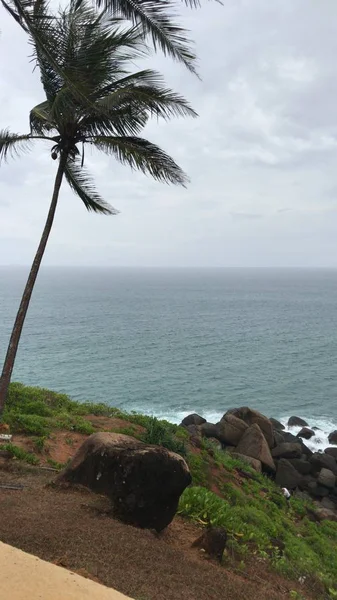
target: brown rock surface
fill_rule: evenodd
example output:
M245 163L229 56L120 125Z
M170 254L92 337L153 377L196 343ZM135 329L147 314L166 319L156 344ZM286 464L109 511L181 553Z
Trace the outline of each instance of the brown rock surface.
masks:
M64 471L57 477L57 483L79 484L89 488L98 493L108 496L112 502L114 514L125 522L147 528L151 528L161 531L171 522L176 512L180 496L184 490L191 482L191 476L187 465L183 458L177 454L170 452L163 447L147 445L128 436L112 433L96 433L87 438Z

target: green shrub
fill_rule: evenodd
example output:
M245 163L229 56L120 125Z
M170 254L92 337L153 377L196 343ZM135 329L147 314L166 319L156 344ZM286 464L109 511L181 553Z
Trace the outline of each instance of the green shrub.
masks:
M4 421L10 426L12 433L24 433L30 435L45 436L49 434L50 428L50 422L48 418L37 415L31 414L23 414L15 412L9 412L6 410L4 414Z
M181 440L176 438L173 432L171 425L164 421L160 421L154 417L147 417L146 421L146 431L140 438L146 443L156 445L161 445L169 450L186 457L186 450L185 443Z

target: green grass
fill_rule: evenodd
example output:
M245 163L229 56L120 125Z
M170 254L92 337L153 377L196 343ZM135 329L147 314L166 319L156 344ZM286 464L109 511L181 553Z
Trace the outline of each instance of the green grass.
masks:
M39 464L39 459L33 454L26 451L11 443L1 445L1 449L7 452L14 458L21 461L24 461L30 464L35 465Z
M178 512L183 516L202 524L225 527L229 535L228 548L233 548L242 558L253 553L271 562L274 568L286 577L297 580L303 576L307 577L315 575L322 583L331 598L335 598L337 577L337 523L333 522L313 523L302 516L306 514L306 504L294 497L290 504L277 504L269 499L272 494L281 496L279 489L271 481L268 491L258 494L254 493L256 482L252 481L252 489L239 489L228 483L222 486L223 499L204 487L188 487L181 497ZM273 539L284 543L285 549L282 555ZM249 486L251 481L247 480Z

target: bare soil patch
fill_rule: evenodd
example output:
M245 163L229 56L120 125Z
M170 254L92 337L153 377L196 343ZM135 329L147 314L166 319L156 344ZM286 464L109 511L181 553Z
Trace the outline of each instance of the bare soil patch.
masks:
M282 600L289 598L290 590L301 589L299 585L288 581L269 571L266 565L253 557L251 564L247 564L244 572L234 571L228 560L223 566L208 560L200 550L191 547L192 542L200 535L200 528L177 517L161 535L122 524L110 517L108 500L83 489L61 490L52 487L53 473L3 460L0 464L0 484L19 484L25 487L19 490L0 489L0 540L112 587L138 600L256 600ZM306 599L314 598L302 588L302 593ZM78 442L77 434L69 434Z

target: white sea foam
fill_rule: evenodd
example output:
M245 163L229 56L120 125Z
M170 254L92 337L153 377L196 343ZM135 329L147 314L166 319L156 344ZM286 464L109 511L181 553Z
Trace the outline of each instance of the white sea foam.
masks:
M331 419L323 416L319 417L308 417L305 415L297 415L305 420L308 424L308 428L318 427L319 429L315 432L315 436L308 440L303 440L306 445L313 451L323 450L332 444L329 443L328 436L331 432L337 429L337 421ZM295 435L303 428L301 427L288 427L287 425L290 415L288 415L280 419L282 423L286 426L286 430Z

